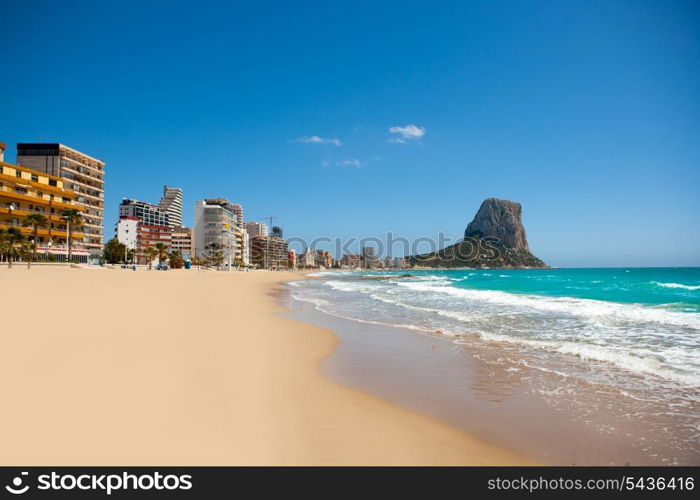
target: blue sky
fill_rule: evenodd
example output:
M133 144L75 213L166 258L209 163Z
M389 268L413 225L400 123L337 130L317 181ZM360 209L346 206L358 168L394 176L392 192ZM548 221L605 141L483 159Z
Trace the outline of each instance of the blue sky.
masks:
M458 238L484 198L494 196L521 201L531 250L549 264L563 266L700 265L700 2L588 1L388 2L199 2L59 2L5 1L0 24L3 77L0 81L0 140L10 146L6 159L14 162L15 142L61 142L107 161L106 234L111 237L120 198L129 196L157 203L164 183L185 189L186 222L192 221L194 201L219 195L243 204L247 220L275 214L286 236L379 237L388 231L411 239L444 233Z

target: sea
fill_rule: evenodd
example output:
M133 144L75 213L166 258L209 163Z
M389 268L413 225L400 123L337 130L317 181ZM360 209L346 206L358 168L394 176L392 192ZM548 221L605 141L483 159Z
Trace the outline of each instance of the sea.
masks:
M392 402L433 416L527 454L545 463L607 465L700 464L700 268L602 268L598 269L508 269L414 270L317 273L316 279L291 283L289 288L295 314L334 330L343 342L325 364L325 371L341 382L384 397Z

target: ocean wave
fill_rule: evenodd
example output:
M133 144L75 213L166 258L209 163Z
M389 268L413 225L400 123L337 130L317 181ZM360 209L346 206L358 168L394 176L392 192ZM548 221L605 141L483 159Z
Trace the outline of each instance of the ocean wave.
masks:
M700 290L700 285L689 285L677 283L667 283L654 281L653 283L661 287L668 288L672 288L688 290Z
M480 332L475 335L483 340L495 342L503 342L577 357L581 359L607 363L632 373L652 375L663 379L672 381L690 387L700 387L700 376L684 370L685 374L669 368L667 364L651 356L644 356L609 346L603 346L579 342L559 342L555 341L523 339L508 335L485 332ZM456 344L467 344L468 340L455 340Z
M446 294L468 300L480 301L522 309L537 310L547 312L558 313L587 318L597 318L604 317L614 321L622 320L645 323L658 323L696 329L700 329L700 315L682 312L672 311L636 304L628 304L570 297L553 297L518 294L492 290L481 290L458 288L446 286L433 286L421 283L399 282L398 285L415 291Z
M468 335L464 332L455 332L402 324L367 320L349 317L328 311L324 311L339 317L365 323L404 328L460 338L466 336L492 342L505 343L577 357L581 359L607 363L632 373L652 375L691 387L700 387L700 375L692 374L692 366L685 370L674 370L670 365L680 367L686 365L679 359L661 361L654 352L630 351L629 347L607 346L578 341L536 340L515 335L482 331L477 332L469 331ZM474 314L422 306L407 304L396 298L391 298L375 290L369 294L372 299L411 310L445 317L463 322L467 322L474 319ZM460 339L455 342L461 344L469 341ZM664 352L670 356L672 352Z
M662 306L609 302L585 298L544 296L512 293L498 290L484 290L456 287L453 279L443 276L429 275L420 280L370 280L334 279L305 282L334 297L314 304L320 311L348 320L453 337L456 343L485 342L506 343L524 348L576 357L584 361L607 364L639 376L649 376L694 389L700 387L700 357L696 355L698 336L700 332L700 314L683 312ZM348 296L337 303L338 293L357 293L357 301ZM388 304L368 307L367 299ZM392 310L389 306L402 308L406 311Z
M445 330L423 327L412 324L406 324L385 322L354 317L346 315L333 311L329 308L332 304L327 300L311 297L304 297L297 295L292 295L292 299L313 304L316 309L326 314L350 321L381 326L406 329L426 333L438 335L442 335L450 337L459 336L460 334Z

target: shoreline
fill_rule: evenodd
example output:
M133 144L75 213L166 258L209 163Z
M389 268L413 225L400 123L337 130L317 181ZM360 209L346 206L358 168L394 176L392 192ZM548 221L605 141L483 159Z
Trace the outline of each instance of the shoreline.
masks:
M483 295L477 286L474 297L443 293L445 282L435 277L432 289L423 282L368 280L362 276L340 280L326 274L315 281L304 281L291 285L288 304L295 311L290 316L331 330L343 340L324 365L333 381L372 393L399 406L431 416L487 441L527 455L541 463L556 465L697 465L697 449L692 433L698 418L693 412L695 389L662 377L651 377L605 359L595 359L572 350L533 348L505 335L490 335L494 326L529 338L574 342L557 323L560 317L540 313L541 308L531 301L508 310L491 302L490 290L499 288L493 284ZM585 307L562 317L567 321L577 321L585 328L589 312ZM509 283L512 276L495 275L490 281ZM689 317L672 317L687 322ZM457 282L468 278L457 276Z
M281 316L287 312L273 297L286 282L309 278L303 273L258 271L247 273L204 271L91 270L50 268L0 270L0 278L14 296L27 298L8 311L0 367L4 393L12 405L0 418L4 446L0 461L5 465L119 465L535 465L531 459L487 442L433 418L397 406L368 393L340 385L323 375L321 365L340 341L330 330ZM45 303L37 298L37 289L55 298Z

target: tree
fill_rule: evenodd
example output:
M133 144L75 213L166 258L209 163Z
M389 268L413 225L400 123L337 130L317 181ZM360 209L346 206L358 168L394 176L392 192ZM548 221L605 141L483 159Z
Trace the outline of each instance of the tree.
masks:
M143 252L148 261L148 269L150 270L152 267L152 261L157 255L158 257L158 251L155 247L149 246L145 248Z
M103 257L106 262L110 264L116 264L125 261L126 247L123 243L119 242L117 238L113 238L105 244L103 252Z
M6 256L9 246L8 236L6 230L2 228L0 228L0 259Z
M32 234L33 252L28 258L28 269L31 268L31 263L36 259L36 251L38 243L38 228L48 227L49 221L47 217L40 213L34 213L27 216L23 219L23 225L32 227Z
M19 228L11 227L3 232L1 236L2 242L2 251L6 256L8 260L8 268L11 268L13 260L21 255L19 245L24 241L24 237Z
M135 260L136 254L136 250L134 249L129 249L127 252L127 261L133 265Z
M68 261L71 262L72 260L72 246L73 240L72 236L73 232L73 227L81 225L83 221L81 212L77 209L66 209L61 212L61 216L66 220L68 237L67 241L68 245Z
M19 252L23 260L27 260L27 268L30 269L32 261L35 256L37 247L36 243L28 241L23 241L19 248Z
M161 242L159 242L154 245L154 247L157 251L158 261L159 265L161 265L168 255L168 246Z
M169 254L169 260L171 268L176 269L181 269L184 265L184 259L180 251L175 251Z

